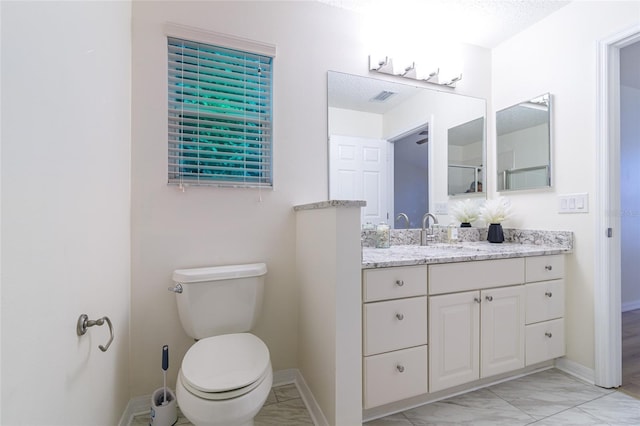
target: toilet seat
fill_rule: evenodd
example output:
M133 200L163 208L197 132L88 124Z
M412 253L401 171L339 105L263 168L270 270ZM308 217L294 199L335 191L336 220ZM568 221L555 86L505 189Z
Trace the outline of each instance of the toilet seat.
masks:
M250 333L237 333L210 337L199 341L190 348L183 359L180 375L185 388L198 397L210 400L220 400L234 398L248 393L260 384L268 374L271 367L268 348L260 339Z

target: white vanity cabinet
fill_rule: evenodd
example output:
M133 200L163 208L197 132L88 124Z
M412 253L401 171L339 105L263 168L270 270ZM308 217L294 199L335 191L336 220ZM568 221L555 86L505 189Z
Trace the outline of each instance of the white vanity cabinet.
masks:
M363 271L363 371L363 404L365 409L427 393L427 266L411 266L374 269L367 269Z
M526 365L530 365L565 355L564 321L565 293L564 270L564 255L559 255L526 258Z
M368 409L415 396L436 392L489 377L506 373L562 356L565 352L564 333L564 255L555 255L497 259L369 269L363 269L363 406Z

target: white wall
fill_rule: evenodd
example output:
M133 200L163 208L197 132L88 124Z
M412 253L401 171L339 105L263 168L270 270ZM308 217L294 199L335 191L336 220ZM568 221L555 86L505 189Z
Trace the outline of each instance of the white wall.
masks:
M313 2L157 2L135 1L133 9L133 81L132 284L132 396L148 394L162 383L158 365L158 354L163 343L171 346L170 385L174 386L179 361L191 343L180 327L173 295L167 292L172 270L181 267L256 261L265 261L268 266L263 316L255 332L269 345L274 370L297 367L298 287L295 278L295 227L292 206L327 199L327 71L332 70L368 76L368 56L370 49L364 37L364 22L357 14ZM277 48L274 91L274 163L275 191L208 188L190 188L184 193L166 185L166 49L162 26L168 21L274 44ZM467 47L463 81L459 83L456 92L486 98L490 92L490 53L485 49Z
M517 217L506 225L533 229L572 230L575 235L575 249L572 255L567 256L567 358L587 368L594 368L594 250L595 213L561 215L557 213L557 198L559 194L587 192L593 202L597 176L596 163L595 95L596 79L596 41L637 23L640 16L640 2L613 2L579 1L569 4L532 27L525 30L493 50L493 99L494 111L546 92L552 92L554 105L552 131L554 164L553 189L524 191L509 193ZM495 191L495 143L490 138L487 191Z
M328 109L329 136L333 135L350 136L377 139L382 139L383 127L383 114L369 113L332 107Z
M640 121L640 89L621 85L621 176L621 216L622 234L621 238L622 252L622 310L640 308L640 265L637 260L640 252ZM640 63L636 66L640 70Z
M130 33L131 3L123 2L2 2L2 260L2 412L0 422L4 425L116 425L129 398L130 218ZM97 345L108 342L108 326L90 328L85 336L76 336L76 319L84 312L94 319L108 315L115 326L115 340L106 353L101 352Z

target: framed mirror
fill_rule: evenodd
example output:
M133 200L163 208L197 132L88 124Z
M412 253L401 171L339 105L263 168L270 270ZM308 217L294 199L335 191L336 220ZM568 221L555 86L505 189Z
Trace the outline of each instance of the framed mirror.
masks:
M448 199L448 148L449 130L475 120L481 120L482 136L480 150L483 165L486 157L485 142L486 100L445 91L380 79L328 71L329 199L352 199L365 200L368 204L363 209L362 223L378 224L383 221L396 228L420 228L423 214L434 211L435 203L446 203ZM484 178L484 166L479 173ZM400 213L407 215L407 222Z
M545 94L496 112L497 191L509 191L551 187L551 94Z

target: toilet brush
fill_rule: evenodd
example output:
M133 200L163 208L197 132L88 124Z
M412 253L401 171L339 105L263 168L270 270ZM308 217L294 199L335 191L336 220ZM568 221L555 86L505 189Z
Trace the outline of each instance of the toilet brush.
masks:
M163 380L163 384L164 394L163 398L162 405L165 405L169 403L167 397L166 374L168 367L169 362L168 345L164 345L162 349L162 360Z
M177 421L177 403L175 394L167 387L166 374L169 364L168 345L163 345L162 351L163 387L157 389L153 393L151 399L150 421L149 426L169 426L174 425Z

